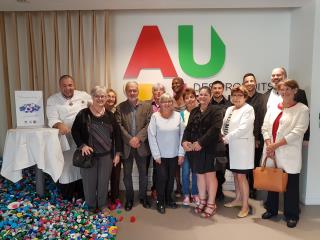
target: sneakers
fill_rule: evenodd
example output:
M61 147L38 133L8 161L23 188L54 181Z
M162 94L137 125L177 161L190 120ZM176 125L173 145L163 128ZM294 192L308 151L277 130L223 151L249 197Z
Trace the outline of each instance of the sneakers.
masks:
M193 204L194 202L197 206L200 205L200 199L198 195L193 195L192 198Z
M183 203L184 206L189 206L190 204L190 199L188 195L187 194L184 198Z

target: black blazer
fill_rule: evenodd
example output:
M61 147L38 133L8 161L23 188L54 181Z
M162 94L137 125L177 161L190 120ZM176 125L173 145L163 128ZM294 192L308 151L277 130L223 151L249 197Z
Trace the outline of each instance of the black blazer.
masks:
M197 107L191 111L189 118L188 123L185 129L183 137L182 142L186 141L193 142L198 141L203 150L209 153L214 154L215 152L216 146L219 140L220 132L222 124L223 117L223 113L222 108L217 105L211 105L211 103L201 117L199 125L195 123L195 117L200 111L200 107ZM197 126L201 126L198 129Z

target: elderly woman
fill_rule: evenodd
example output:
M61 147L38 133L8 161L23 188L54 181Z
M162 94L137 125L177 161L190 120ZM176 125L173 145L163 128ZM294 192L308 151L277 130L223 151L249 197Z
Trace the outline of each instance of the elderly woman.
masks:
M85 200L88 206L90 212L95 212L97 208L104 213L108 213L107 200L108 186L112 168L113 165L118 165L120 158L120 153L122 150L122 143L120 129L112 113L105 110L106 96L106 89L103 87L97 86L92 89L91 94L93 101L91 106L80 111L76 117L73 125L71 131L77 147L81 149L83 155L93 154L94 160L94 165L90 168L81 168L80 171L83 181ZM112 160L112 153L115 153Z
M196 173L192 172L191 192L190 191L190 176L191 168L190 161L185 157L182 167L182 189L184 197L183 204L183 205L188 206L190 203L190 193L191 193L192 201L197 205L199 205L200 201L198 194L197 182L197 178ZM181 114L184 124L187 125L189 119L190 113L194 108L198 106L198 103L196 97L196 93L194 89L192 88L186 88L183 94L183 98L186 105L186 110L184 110Z
M198 101L199 99L199 106L193 109L190 114L189 120L184 133L182 143L183 148L187 152L186 156L190 162L192 169L197 175L197 182L200 200L200 204L195 208L195 212L201 214L201 217L208 218L214 215L216 211L216 207L215 200L217 188L217 181L214 163L215 151L219 138L220 129L222 124L222 112L220 107L209 104L211 99L211 90L207 87L202 87L199 92Z
M172 198L174 183L174 178L177 166L182 164L184 157L184 151L180 143L183 135L184 127L180 114L174 111L173 106L173 99L167 92L160 96L160 111L152 114L148 129L148 139L152 155L156 163L157 181L156 180L157 202L157 208L158 212L164 214L165 212L165 205L171 208L178 208Z
M112 112L113 114L116 110L116 108L115 107L117 103L117 95L115 91L112 89L110 88L106 90L106 98L105 109Z
M303 137L308 127L309 119L309 111L308 107L301 103L297 103L295 100L295 95L299 88L297 82L293 80L286 80L278 84L278 90L284 101L276 106L271 106L268 110L266 114L262 128L262 132L265 142L263 157L275 157L278 167L281 168L288 173L288 178L287 189L284 195L284 215L286 219L288 227L293 228L295 227L299 219L299 178L302 162L302 147ZM279 200L279 193L275 192L268 192L268 195L266 205L266 211L262 216L263 219L268 219L278 214Z
M245 102L248 97L248 90L243 86L239 86L231 89L231 99L234 106L229 107L226 111L221 131L223 142L229 145L229 152L230 170L233 172L235 185L236 197L233 201L224 205L226 207L232 207L241 206L241 209L237 216L241 218L248 216L249 212L249 206L248 202L249 196L249 185L246 176L254 167L254 155L255 141L253 133L255 115L254 114L254 108Z

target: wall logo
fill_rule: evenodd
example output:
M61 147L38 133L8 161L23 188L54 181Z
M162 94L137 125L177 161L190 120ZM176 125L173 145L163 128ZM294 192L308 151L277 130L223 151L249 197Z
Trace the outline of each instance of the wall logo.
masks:
M143 26L132 55L124 75L124 78L137 78L141 70L146 69L160 69L164 78L171 78L177 76L177 73L170 56L167 48L159 30L158 26ZM210 60L204 64L199 64L195 62L194 58L193 29L193 25L178 25L178 42L179 62L182 69L189 76L196 78L207 78L215 75L220 71L224 64L226 51L224 43L212 26L211 29L211 53Z

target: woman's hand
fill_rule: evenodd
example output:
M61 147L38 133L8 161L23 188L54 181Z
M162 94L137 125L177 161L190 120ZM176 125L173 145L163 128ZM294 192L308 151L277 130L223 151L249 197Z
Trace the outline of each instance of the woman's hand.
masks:
M182 143L182 146L183 148L186 152L191 151L193 150L192 145L192 143L187 141L186 141Z
M85 145L81 148L82 154L82 156L86 155L90 155L93 151L94 150L90 147L86 145Z
M266 150L267 154L273 156L275 153L275 149L276 151L277 145L274 143L269 143L271 144L267 145Z
M182 156L178 156L178 165L181 166L182 165L184 161L184 157Z
M114 156L113 162L114 166L118 166L117 165L120 161L120 157L119 153L115 153L117 154Z
M200 151L202 149L201 145L197 142L199 141L197 141L193 143L192 146L193 150L196 151Z
M157 164L161 164L161 158L157 159L155 159L155 161Z

